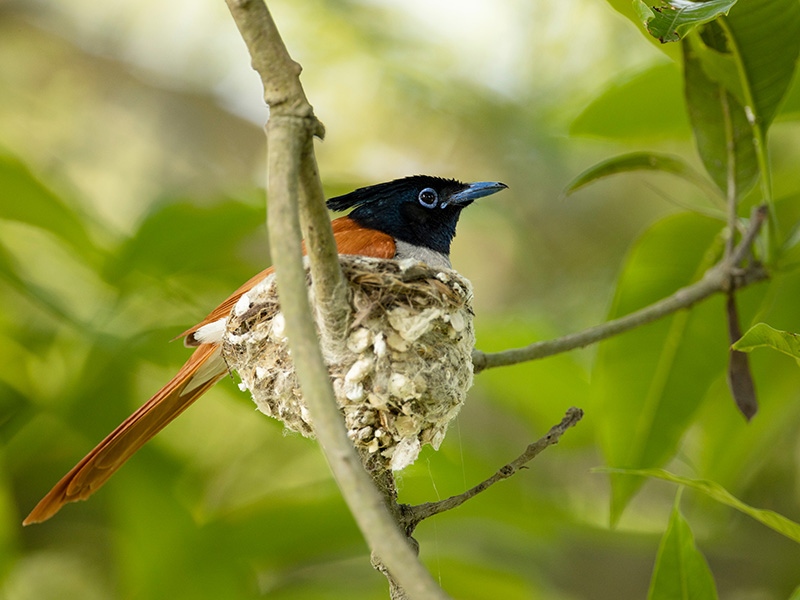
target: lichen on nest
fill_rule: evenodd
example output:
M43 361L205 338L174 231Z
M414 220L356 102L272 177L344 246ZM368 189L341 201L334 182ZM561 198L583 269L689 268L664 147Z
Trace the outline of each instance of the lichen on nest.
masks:
M345 344L322 348L332 379L334 391L344 418L349 437L372 468L401 469L415 461L423 444L430 444L438 450L448 425L460 410L473 378L471 355L474 345L471 283L454 271L435 268L411 260L397 261L355 256L341 256L341 263L348 289L351 317ZM260 411L282 421L288 429L312 437L313 428L293 366L284 330L284 320L278 303L275 278L272 274L243 296L229 315L223 340L223 357L242 379L241 388L249 390Z

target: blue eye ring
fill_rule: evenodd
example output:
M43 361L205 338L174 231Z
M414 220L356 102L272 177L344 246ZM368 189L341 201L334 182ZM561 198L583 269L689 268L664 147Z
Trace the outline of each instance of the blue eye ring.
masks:
M437 192L431 188L426 188L421 190L418 196L418 200L421 205L427 208L433 208L437 206L439 199Z

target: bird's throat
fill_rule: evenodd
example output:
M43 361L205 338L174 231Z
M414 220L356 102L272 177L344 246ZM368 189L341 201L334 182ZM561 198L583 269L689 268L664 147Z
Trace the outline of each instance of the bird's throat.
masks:
M414 245L414 244L397 239L396 242L396 252L395 259L401 260L410 258L426 264L434 268L447 269L452 269L451 263L448 255L423 246Z

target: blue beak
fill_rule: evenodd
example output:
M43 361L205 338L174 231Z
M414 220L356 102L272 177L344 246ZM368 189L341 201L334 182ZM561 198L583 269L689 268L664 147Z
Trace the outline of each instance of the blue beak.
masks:
M448 199L448 203L459 206L465 206L469 204L473 201L480 198L491 195L509 187L501 182L476 182L470 184L464 189L454 194Z

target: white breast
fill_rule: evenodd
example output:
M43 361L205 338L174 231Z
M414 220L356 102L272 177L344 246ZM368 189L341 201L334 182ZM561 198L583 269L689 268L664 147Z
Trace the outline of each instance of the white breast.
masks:
M396 252L395 259L401 260L404 259L413 259L435 268L440 268L451 269L451 263L448 256L425 247L414 245L404 241L396 240Z

